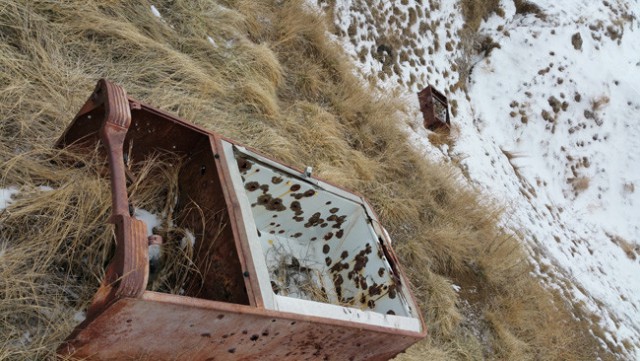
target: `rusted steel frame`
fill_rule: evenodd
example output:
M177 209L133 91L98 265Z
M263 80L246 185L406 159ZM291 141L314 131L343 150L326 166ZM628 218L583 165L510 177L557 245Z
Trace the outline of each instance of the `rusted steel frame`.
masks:
M265 309L262 292L255 276L257 271L251 253L238 199L231 185L229 164L224 159L223 141L239 146L237 142L179 119L172 115L129 98L121 88L101 80L92 96L85 104L58 143L59 148L78 143L85 148L90 147L100 138L108 156L111 173L114 213L111 220L116 224L116 255L107 269L107 274L90 307L87 318L59 349L59 354L101 360L118 360L124 357L152 356L156 359L231 360L294 360L327 358L333 360L350 359L352 354L355 360L386 360L425 336L424 325L419 332L336 319ZM212 193L211 180L217 177L219 196L206 198L211 203L225 203L230 229L229 241L234 245L238 260L231 268L239 274L239 289L244 281L248 301L222 302L194 295L180 296L144 291L148 276L147 241L144 223L130 216L126 188L126 168L124 164L124 144L138 143L132 152L139 159L155 150L184 153L191 162L189 173L181 174L181 188L199 184L190 194ZM252 333L244 336L247 350L236 349L233 354L225 347L232 340L231 335L241 324L248 325L249 330L255 329L264 345L253 344ZM384 231L382 235L384 252L395 274L406 280ZM201 177L200 164L215 168L217 174L214 178ZM267 327L278 326L269 338L257 332L258 324ZM186 319L192 319L195 326L211 328L196 334ZM216 328L220 315L226 315L225 322L231 319L235 321ZM165 341L172 337L177 342L169 347ZM202 183L195 183L189 174L195 174ZM328 181L323 182L352 193ZM259 155L260 151L243 147ZM410 289L405 285L410 297L414 299ZM418 311L421 326L425 322ZM365 198L356 195L369 207ZM168 134L177 135L166 141ZM305 357L297 349L305 349ZM180 197L190 198L187 192ZM236 338L243 339L242 331ZM272 160L290 169L288 165ZM98 118L103 120L98 128Z
M404 331L395 331L372 325L361 325L357 327L348 322L258 308L247 306L146 291L141 298L119 300L95 320L91 331L81 335L67 344L68 349L77 357L102 360L140 359L159 360L221 360L255 360L276 361L287 360L380 361L389 360L424 336ZM100 337L96 337L95 331L100 332Z
M76 117L76 119L89 112L102 110L101 114L103 118L99 134L108 159L111 179L112 203L112 215L109 222L115 225L115 241L116 245L115 254L107 267L104 278L88 310L86 323L88 322L114 301L126 297L139 297L145 290L148 279L148 243L146 235L146 225L129 214L129 204L126 185L126 168L124 162L124 143L131 120L131 113L127 96L125 90L114 84L102 79L98 83L92 94ZM64 135L58 142L57 146L65 146Z
M128 153L129 159L134 161L157 151L164 152L172 152L183 155L190 159L197 159L202 156L206 158L210 157L218 174L224 174L223 163L218 161L217 139L222 139L219 135L176 117L167 112L141 103L137 100L129 97L128 101L132 116L131 128L125 141L128 145L134 143L133 155ZM92 96L84 105L56 144L57 147L68 147L84 149L91 149L98 140L100 130L95 124L104 111L101 104ZM256 295L259 291L251 286L252 277L241 276L249 271L254 274L250 255L242 253L244 248L241 241L243 230L238 228L236 222L230 222L233 234L230 238L235 245L237 255L242 271L238 273L244 285L248 298L247 303L256 306L261 303ZM228 213L234 213L231 206L236 200L226 187L222 187L220 194L224 196L224 202L228 205ZM181 188L191 188L187 179ZM154 136L146 131L154 128L159 132L153 132ZM204 193L195 186L194 192ZM146 149L142 153L135 156L142 148ZM177 149L169 144L178 144ZM201 156L194 153L202 152ZM77 328L83 328L84 323ZM180 179L190 178L181 176Z

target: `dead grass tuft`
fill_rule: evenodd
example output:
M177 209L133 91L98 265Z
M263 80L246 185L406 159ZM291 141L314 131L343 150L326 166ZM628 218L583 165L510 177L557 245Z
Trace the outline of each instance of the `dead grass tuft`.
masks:
M640 245L632 243L620 236L611 234L607 234L613 243L619 246L627 256L630 259L635 261L640 255Z
M480 26L481 22L493 14L497 13L500 8L500 0L494 0L485 1L481 0L460 0L459 2L465 22L465 27L475 32Z
M539 6L534 3L527 0L513 0L516 8L516 14L520 14L524 15L528 14L532 14L541 19L545 19L546 15L543 10Z
M606 95L602 95L602 96L592 99L590 103L591 105L591 109L594 113L600 110L610 102L610 98Z
M12 204L0 214L0 243L4 250L0 267L0 316L3 320L2 336L0 346L7 358L40 359L49 354L74 323L74 313L84 307L97 287L104 263L110 252L110 229L104 225L109 215L110 200L108 184L97 177L99 170L92 161L82 160L76 155L40 148L31 150L7 161L7 148L2 146L3 184L21 184L21 191ZM65 158L77 165L63 174L56 172L51 160ZM49 186L54 190L40 190L37 186Z
M623 185L623 189L624 193L629 194L631 194L635 192L635 184L632 182L628 182Z
M454 129L449 129L445 127L441 127L437 128L433 131L428 134L428 138L431 144L435 146L439 147L446 144L447 146L452 147L455 142L457 132L454 125Z
M568 181L571 185L575 193L580 193L588 189L590 184L590 178L585 176L579 176L581 177L570 178Z
M458 81L455 86L466 91L466 85L470 78L474 67L478 61L476 54L482 54L487 57L493 49L501 47L489 37L480 32L480 25L493 14L504 14L503 10L500 6L500 0L494 0L487 1L477 0L460 0L458 1L465 23L463 28L458 30L458 36L459 42L457 47L461 50L454 60L458 75Z

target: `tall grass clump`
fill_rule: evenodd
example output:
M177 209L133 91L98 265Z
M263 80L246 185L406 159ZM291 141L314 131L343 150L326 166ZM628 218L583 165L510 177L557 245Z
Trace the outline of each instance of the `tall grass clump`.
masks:
M493 14L500 12L503 12L500 6L501 0L459 0L459 5L461 9L462 15L465 21L465 27L473 31L477 31L483 21Z

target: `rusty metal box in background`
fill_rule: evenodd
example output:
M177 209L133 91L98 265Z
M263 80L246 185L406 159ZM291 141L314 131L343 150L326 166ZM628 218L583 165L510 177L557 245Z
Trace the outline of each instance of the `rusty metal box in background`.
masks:
M96 360L148 359L153 360L388 360L425 336L426 331L420 312L385 231L365 199L353 193L273 160L220 135L203 129L127 97L122 88L103 80L57 143L61 147L94 147L100 140L109 158L113 197L113 221L116 226L116 252L84 321L59 349L59 354ZM183 156L179 177L176 223L197 235L194 262L201 277L197 286L186 284L184 296L146 291L148 275L147 242L144 223L129 214L123 158L142 160L155 152L170 152ZM124 144L134 145L124 152Z
M424 127L432 131L443 128L448 130L450 127L450 118L448 106L448 101L446 96L434 88L433 86L429 85L421 91L418 94L420 109L423 115Z

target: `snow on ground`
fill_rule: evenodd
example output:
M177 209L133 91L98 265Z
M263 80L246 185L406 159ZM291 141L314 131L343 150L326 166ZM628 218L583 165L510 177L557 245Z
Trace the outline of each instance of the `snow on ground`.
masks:
M12 200L12 196L18 193L18 189L14 187L10 187L5 189L1 188L0 189L0 211L1 211L6 208L10 204Z
M151 11L155 17L162 18L161 14L157 8L153 5L150 6Z
M147 228L147 236L153 235L153 229L161 225L162 224L161 217L155 214L141 208L136 208L134 214L135 218L144 222Z
M363 80L377 83L382 89L400 91L411 109L407 129L410 139L429 159L454 162L473 185L503 201L508 208L503 224L523 238L540 276L588 311L594 312L605 331L603 342L624 349L629 358L640 359L640 192L640 156L636 153L640 146L640 23L640 4L636 1L608 1L571 0L560 3L550 0L533 1L545 12L543 19L530 14L517 14L513 1L503 0L504 17L495 15L483 24L480 31L500 46L484 55L465 59L457 45L462 40L456 34L463 21L454 1L441 1L439 7L432 8L423 1L409 1L404 5L381 1L337 1L334 9L337 37L360 68ZM420 126L421 118L415 93L428 83L448 94L452 114L453 132L457 138L452 147L431 145L427 139L429 132ZM469 77L468 95L453 86L459 78L452 64L459 70L461 65L473 64ZM431 27L421 25L420 17L430 18Z
M0 213L12 203L21 191L25 191L25 189L21 189L14 185L6 188L0 188ZM34 188L38 191L43 192L47 192L52 191L55 189L46 185L41 185Z
M640 192L635 192L635 185L640 183L640 159L634 151L640 144L640 129L637 116L640 79L640 31L636 24L626 27L621 42L607 37L605 29L591 31L589 25L596 28L599 21L607 23L613 14L602 3L576 2L560 9L552 4L539 1L550 17L544 22L534 18L516 18L506 27L511 36L499 40L501 47L477 65L470 90L473 130L468 122L457 150L470 154L476 149L473 140L492 145L496 151L491 156L465 159L472 177L494 193L508 195L514 211L510 224L518 228L531 240L536 260L542 265L557 265L579 286L571 292L575 298L583 301L599 316L610 333L606 335L610 343L617 344L625 339L637 344L640 336L640 264L637 250L627 249L638 243L640 232ZM514 168L498 174L486 161L506 162ZM576 49L570 41L576 32L583 39L581 49ZM500 156L498 150L516 157ZM501 182L499 178L507 178L512 182ZM514 111L518 114L512 118L509 114Z

